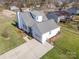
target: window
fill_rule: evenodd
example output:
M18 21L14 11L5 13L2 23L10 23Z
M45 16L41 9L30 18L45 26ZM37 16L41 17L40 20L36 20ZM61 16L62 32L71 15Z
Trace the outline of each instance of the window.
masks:
M51 31L48 33L51 34Z

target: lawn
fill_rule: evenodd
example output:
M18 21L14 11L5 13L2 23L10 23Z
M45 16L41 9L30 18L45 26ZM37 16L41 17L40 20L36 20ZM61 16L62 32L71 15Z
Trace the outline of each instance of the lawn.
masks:
M44 55L41 59L79 59L79 35L73 33L69 31L65 30L65 28L62 28L61 31L60 38L57 40L56 41L54 44L56 46L48 52L48 53Z
M24 43L25 42L21 35L19 31L16 27L11 24L15 22L14 21L15 17L11 18L6 17L2 16L0 16L0 54L2 54L20 45Z
M77 15L72 18L75 20L79 20L79 15Z

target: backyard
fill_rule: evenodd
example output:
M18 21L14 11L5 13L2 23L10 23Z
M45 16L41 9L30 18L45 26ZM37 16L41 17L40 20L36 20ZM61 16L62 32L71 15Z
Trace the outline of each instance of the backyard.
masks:
M9 18L10 17L1 16L0 14L0 54L2 54L20 45L24 43L25 42L23 38L22 37L22 36L19 30L13 25L14 23L14 21L15 17Z
M41 58L42 59L79 59L79 34L77 33L75 33L71 31L70 30L71 29L67 28L62 27L60 37L59 39L55 41L54 45L56 46ZM69 29L69 30L65 30L68 29Z

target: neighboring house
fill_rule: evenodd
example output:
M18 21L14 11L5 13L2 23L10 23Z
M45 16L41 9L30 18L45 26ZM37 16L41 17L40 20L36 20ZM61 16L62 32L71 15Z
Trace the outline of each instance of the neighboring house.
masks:
M74 1L72 0L56 0L56 1L60 6L64 3L72 3Z
M61 4L66 3L78 2L79 2L79 0L56 0L57 2Z
M79 8L72 7L66 10L66 11L71 14L73 15L78 14L79 14Z
M71 15L68 13L64 11L57 11L53 12L49 12L47 13L47 17L48 19L52 19L57 23L59 23L61 21L65 21L71 19Z
M58 15L54 14L54 12L48 12L47 17L50 21L51 19L55 21L57 23L61 22L60 21L59 17L60 18Z
M54 3L49 3L48 6L48 8L56 9L57 8Z
M6 1L7 0L0 0L0 4L4 4Z
M17 12L17 19L18 27L23 30L27 32L28 33L32 34L33 37L42 43L46 42L46 40L51 39L49 38L56 36L54 35L58 35L57 34L60 30L60 26L57 25L56 22L52 21L54 20L49 20L45 15L43 11L31 10L33 11L21 12Z
M16 6L10 6L10 10L15 11L19 11L19 8Z
M17 11L15 12L19 11L19 8L17 7L18 3L17 1L14 1L10 3L9 9L13 11Z

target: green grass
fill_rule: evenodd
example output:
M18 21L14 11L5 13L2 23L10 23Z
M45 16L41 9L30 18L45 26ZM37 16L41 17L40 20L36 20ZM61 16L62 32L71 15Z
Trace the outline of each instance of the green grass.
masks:
M79 35L73 33L68 31L65 31L64 27L62 30L61 28L61 33L59 34L61 34L59 39L54 43L55 47L48 52L48 53L44 55L41 59L79 59Z
M25 42L20 33L19 33L19 30L16 27L12 25L13 21L15 19L15 17L14 18L6 18L6 17L0 16L0 54L2 54L22 44ZM6 34L4 31L6 31L7 30L8 33L8 38L6 38L2 36L3 31ZM8 38L10 38L8 39Z

